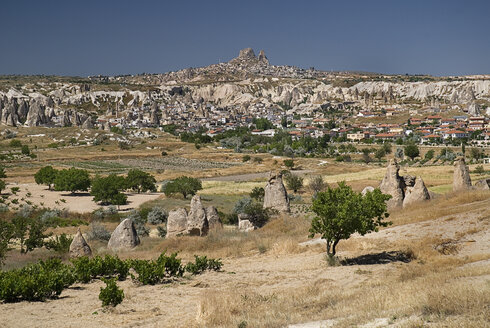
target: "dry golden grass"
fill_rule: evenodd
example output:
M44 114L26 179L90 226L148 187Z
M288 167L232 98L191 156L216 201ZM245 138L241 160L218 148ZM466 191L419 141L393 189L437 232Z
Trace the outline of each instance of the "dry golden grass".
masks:
M446 194L428 202L419 203L417 206L413 206L405 209L392 210L390 218L394 225L399 225L430 220L441 217L463 213L480 209L486 209L490 208L490 192L486 191L466 191L468 192L450 193Z

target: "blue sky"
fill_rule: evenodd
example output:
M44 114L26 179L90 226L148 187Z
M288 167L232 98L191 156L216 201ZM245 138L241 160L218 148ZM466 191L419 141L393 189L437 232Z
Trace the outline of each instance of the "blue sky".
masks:
M380 1L287 1L231 1L212 0L180 1L108 1L63 1L47 0L43 1L3 0L0 18L0 74L42 74L73 75L159 73L190 67L198 67L228 60L236 56L241 48L252 47L257 52L264 49L271 63L277 65L294 65L307 68L311 66L324 70L357 70L384 73L450 75L475 74L490 74L490 1L429 1Z

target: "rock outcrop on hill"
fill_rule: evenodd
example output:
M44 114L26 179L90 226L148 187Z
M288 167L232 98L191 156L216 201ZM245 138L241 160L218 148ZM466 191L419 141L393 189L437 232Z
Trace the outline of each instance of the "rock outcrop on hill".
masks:
M490 179L481 179L474 183L474 188L480 190L490 190Z
M453 186L453 191L457 191L466 190L470 189L472 185L468 167L465 162L464 158L461 157L454 162Z
M212 206L205 208L203 206L199 195L194 195L191 201L189 214L183 207L169 212L169 215L167 221L167 237L173 237L181 235L202 236L207 235L209 230L222 228L222 224L216 208Z
M111 235L110 239L108 243L108 248L112 250L125 249L130 249L135 247L140 244L140 240L135 229L134 225L132 220L128 218L122 221L116 228Z
M387 201L387 205L388 209L391 209L399 207L405 207L411 204L419 201L431 199L430 194L425 185L421 177L405 176L399 176L399 166L396 160L392 158L387 167L387 172L380 185L380 189L384 194L388 194L393 197Z
M72 241L70 245L69 250L70 257L74 258L75 257L89 256L93 253L92 252L90 247L83 236L80 230L80 228L78 228L77 232Z
M397 162L394 158L389 162L385 176L382 181L380 185L380 189L382 193L388 194L392 196L392 197L387 203L388 208L402 207L403 203L405 183L403 178L399 174L399 167Z
M190 211L187 217L187 234L194 236L203 236L207 234L209 229L209 225L205 210L202 204L200 195L194 195L191 200Z
M210 206L206 208L206 217L208 221L209 228L210 230L214 230L222 228L223 226L217 210L214 206Z
M423 201L428 200L431 198L429 192L424 183L421 177L416 177L413 187L407 187L405 191L405 197L403 201L403 207L405 207L411 205L411 204Z
M281 173L275 173L271 172L269 176L268 182L264 190L265 190L264 200L263 207L272 209L276 210L281 213L289 213L290 211L289 200L285 186L284 186Z
M250 218L247 214L241 213L239 214L238 215L238 228L240 231L247 232L253 231L254 230L258 228L251 222Z
M180 235L186 234L187 230L187 213L186 209L182 208L177 209L169 212L167 223L167 237L172 237Z

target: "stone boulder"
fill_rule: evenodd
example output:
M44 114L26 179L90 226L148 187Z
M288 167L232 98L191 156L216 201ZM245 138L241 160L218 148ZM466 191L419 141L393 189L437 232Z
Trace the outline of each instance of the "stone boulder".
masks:
M210 206L206 208L206 216L210 230L221 229L223 226L220 218L219 217L217 209L213 206Z
M70 245L69 251L70 257L74 258L75 257L89 256L93 253L92 252L90 247L84 238L80 230L80 228L78 228L78 230L72 241Z
M363 196L367 194L367 192L373 192L375 188L371 186L368 186L364 188L361 193Z
M187 234L194 236L202 236L206 235L209 229L209 225L206 216L206 211L201 203L201 199L199 195L194 195L191 201L190 211L187 217Z
M172 237L187 233L187 212L185 208L180 208L169 212L167 223L167 237Z
M474 185L474 188L480 190L490 190L490 179L480 179L482 180L478 180Z
M420 176L415 179L415 183L413 187L407 187L405 193L405 197L403 201L403 207L405 207L417 202L428 200L430 199L430 195L428 189L427 189L423 180Z
M247 232L255 230L256 228L250 220L248 215L243 213L239 214L238 215L238 227L239 231Z
M283 213L289 213L290 211L289 201L286 189L283 183L282 176L279 172L275 174L271 172L265 190L264 200L263 207L273 209Z
M455 161L454 165L453 186L453 191L456 191L467 190L471 188L471 180L468 167L465 162L464 158L460 158Z
M108 243L108 248L112 250L125 249L130 249L135 247L140 244L140 240L135 229L132 219L126 219L121 222L113 232L110 239Z
M404 180L399 174L399 168L398 164L396 160L392 159L389 164L385 175L379 187L382 193L391 195L393 197L387 201L387 205L388 209L399 207L403 206L404 192Z

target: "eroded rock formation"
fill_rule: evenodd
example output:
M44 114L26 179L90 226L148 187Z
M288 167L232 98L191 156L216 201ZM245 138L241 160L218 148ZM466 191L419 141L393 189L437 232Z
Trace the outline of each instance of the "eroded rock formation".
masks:
M271 172L269 176L268 182L264 190L265 190L264 200L263 207L273 209L285 214L290 212L289 200L286 189L284 186L281 173L275 173Z

